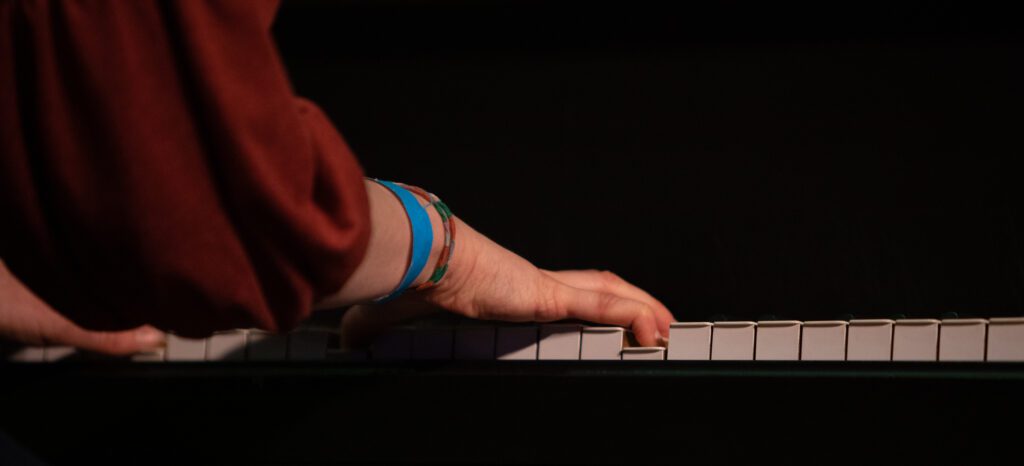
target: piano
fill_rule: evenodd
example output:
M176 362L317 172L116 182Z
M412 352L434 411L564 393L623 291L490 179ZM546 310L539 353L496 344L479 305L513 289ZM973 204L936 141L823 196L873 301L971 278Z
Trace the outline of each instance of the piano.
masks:
M148 462L280 463L421 462L752 462L774 457L789 462L884 461L938 462L957 461L999 462L1018 457L1012 425L1024 414L1024 318L992 318L681 322L673 324L666 348L633 347L627 329L568 322L530 325L429 318L385 331L368 349L339 348L336 329L318 321L281 336L244 328L196 340L170 336L165 350L123 358L106 358L61 348L21 348L0 365L1 429L45 460L60 464L86 459L118 463L146 458Z
M626 328L574 322L515 324L452 318L444 315L394 327L377 336L369 348L344 348L338 339L340 320L329 326L322 317L287 334L274 334L254 328L218 332L205 339L192 339L169 334L166 348L129 357L130 362L150 362L371 361L378 362L434 360L439 361L509 361L513 360L618 361L783 361L976 362L1024 362L1024 317L921 319L866 319L803 321L790 320L681 322L672 323L666 346L639 347ZM18 347L6 356L11 363L39 363L96 358L96 355L80 355L71 347Z

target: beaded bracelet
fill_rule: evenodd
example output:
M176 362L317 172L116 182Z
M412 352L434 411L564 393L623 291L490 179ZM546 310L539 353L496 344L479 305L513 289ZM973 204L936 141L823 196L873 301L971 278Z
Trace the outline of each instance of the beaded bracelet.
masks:
M414 290L423 290L437 285L445 275L448 269L449 262L454 249L455 239L455 224L451 220L452 214L448 206L435 195L415 186L396 182L400 186L421 196L429 200L429 205L434 206L441 218L445 234L443 247L438 259L434 270L428 280L417 286Z

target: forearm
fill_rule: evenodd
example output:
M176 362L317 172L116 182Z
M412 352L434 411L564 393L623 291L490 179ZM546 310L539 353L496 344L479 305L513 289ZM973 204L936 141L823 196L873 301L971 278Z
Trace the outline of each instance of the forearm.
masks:
M408 218L401 203L393 193L376 182L364 180L369 201L371 228L369 243L363 260L339 291L317 303L317 308L337 307L366 302L374 298L388 294L399 284L408 267L411 253L411 232ZM417 285L427 280L433 271L443 246L444 230L440 216L433 207L427 207L433 229L434 241L427 264L412 284ZM417 196L422 205L429 201Z
M493 242L453 216L458 236L450 264L450 271L439 285L420 292L409 292L401 298L379 306L355 306L345 316L342 339L349 344L359 344L352 335L365 334L365 340L388 325L438 308L471 318L517 322L530 321L546 322L570 319L631 328L642 346L663 346L674 316L660 301L611 272L598 270L578 270L552 271L539 269L527 260ZM337 306L360 303L385 294L394 289L407 265L411 240L408 222L400 202L386 188L367 182L372 223L369 251L353 276L326 304ZM430 212L435 234L434 247L427 266L414 283L421 283L429 277L443 244L443 225L437 212Z

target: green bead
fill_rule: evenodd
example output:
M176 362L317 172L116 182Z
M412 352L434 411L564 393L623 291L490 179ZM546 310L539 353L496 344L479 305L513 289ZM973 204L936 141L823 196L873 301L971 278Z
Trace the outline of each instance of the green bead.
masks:
M447 218L451 216L452 214L450 210L447 205L440 201L439 202L438 200L437 205L443 209L445 213L441 215L443 216L441 217Z
M436 269L428 281L435 282L439 281L443 277L446 272L448 268L448 264L446 264L440 268Z

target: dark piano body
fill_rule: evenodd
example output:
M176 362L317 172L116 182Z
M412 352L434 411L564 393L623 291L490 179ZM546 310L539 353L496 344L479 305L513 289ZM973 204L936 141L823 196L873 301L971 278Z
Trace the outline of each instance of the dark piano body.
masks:
M541 462L624 463L652 461L701 464L776 460L788 463L883 462L992 464L1019 460L1018 434L1024 373L1020 363L873 363L614 361L502 361L498 362L408 362L166 363L162 364L66 363L4 367L2 428L28 448L56 464L79 464L82 460L138 464L227 463L266 464L438 462Z
M1009 12L932 2L877 6L858 2L719 2L670 7L660 2L470 1L294 1L285 3L274 30L298 92L320 103L344 132L370 174L436 188L457 215L544 268L609 268L650 291L684 319L700 321L722 314L733 320L866 318L1024 315L1024 229L1020 213L1020 108L1024 108L1020 29ZM70 361L52 364L0 365L0 430L48 462L265 464L437 462L717 462L1019 463L1024 369L1019 363L640 361L352 361L134 364L121 361Z

